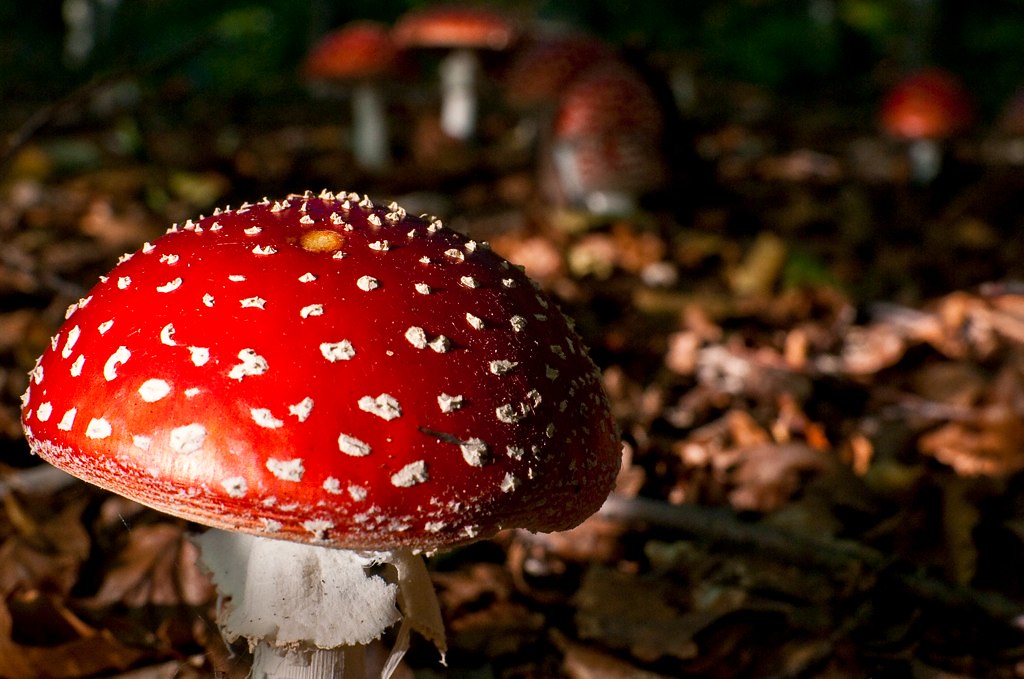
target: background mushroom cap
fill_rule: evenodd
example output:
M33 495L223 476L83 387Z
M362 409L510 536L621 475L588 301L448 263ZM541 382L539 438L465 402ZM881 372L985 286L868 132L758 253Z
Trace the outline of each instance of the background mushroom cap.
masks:
M513 107L527 109L555 103L575 76L595 64L616 59L612 48L595 37L586 34L571 33L538 36L516 54L503 77L505 97Z
M517 38L520 31L517 22L501 12L481 7L440 5L415 8L402 15L393 27L392 36L397 45L407 48L460 48L504 50Z
M581 138L625 133L654 137L660 136L664 128L664 115L651 89L634 70L619 62L602 60L579 74L563 91L554 125L554 135L559 138Z
M23 407L23 425L35 453L78 477L171 514L219 528L352 548L434 548L470 541L510 526L546 532L572 527L597 510L610 489L619 465L620 447L595 368L563 314L520 271L482 245L432 222L406 216L399 206L377 207L353 194L337 198L327 193L247 205L179 226L122 262L74 307L33 372Z
M889 90L882 103L880 115L883 130L890 135L911 139L924 138L945 138L964 132L973 123L975 115L974 105L968 92L956 76L937 68L928 68L912 73L897 83Z
M578 189L588 192L608 190L641 193L655 190L663 185L667 176L663 137L665 118L657 100L648 86L636 72L623 64L613 61L605 61L585 70L564 89L552 126L550 153L562 154L571 160Z
M395 69L399 60L398 51L391 39L389 30L385 25L371 21L355 21L325 35L312 46L304 61L303 70L306 77L323 80L355 80L381 76Z

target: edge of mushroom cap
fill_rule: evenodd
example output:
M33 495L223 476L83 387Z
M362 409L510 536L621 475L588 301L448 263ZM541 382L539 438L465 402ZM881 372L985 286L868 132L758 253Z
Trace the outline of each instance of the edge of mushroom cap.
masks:
M502 13L482 7L451 5L435 6L424 6L410 10L398 19L392 30L392 36L396 44L408 48L467 48L505 50L518 38L520 32L517 22Z
M185 488L170 481L157 481L145 470L123 459L109 459L99 468L88 468L70 447L34 437L26 414L31 406L27 397L23 413L23 423L33 451L75 475L90 482L182 518L213 526L271 537L353 548L377 548L408 547L419 550L427 550L469 542L489 536L506 527L523 527L529 530L551 531L571 528L598 509L613 481L619 465L618 450L612 456L608 450L601 454L605 457L594 471L599 478L594 480L605 492L590 492L575 513L562 511L549 515L545 523L530 524L531 510L525 509L507 514L505 518L480 523L472 535L460 530L442 530L425 537L422 531L394 531L383 541L377 537L367 540L361 535L334 535L324 540L312 540L309 533L295 528L268 535L265 524L251 514L251 509L242 501L237 502L208 488ZM126 478L134 476L144 481L131 493L125 493L121 483ZM603 448L612 448L611 442L602 442L597 436L588 434L586 444ZM231 508L237 508L242 519L226 517ZM463 235L445 230L464 243L469 241ZM609 417L606 401L602 393L604 416ZM596 376L590 374L589 379L600 389ZM186 508L181 504L185 499L193 505ZM368 211L383 214L382 207ZM583 358L593 369L593 364L583 354ZM568 328L577 343L579 338Z

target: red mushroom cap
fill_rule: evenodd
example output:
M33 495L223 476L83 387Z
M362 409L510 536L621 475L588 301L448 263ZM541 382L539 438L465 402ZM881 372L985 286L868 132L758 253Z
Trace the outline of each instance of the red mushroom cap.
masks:
M383 75L394 68L398 60L398 52L391 38L388 28L381 23L370 21L355 21L323 36L310 50L304 62L303 70L308 77L327 80L349 80Z
M606 190L649 191L661 185L667 175L662 146L664 117L659 104L650 89L638 74L619 62L606 62L586 70L566 88L559 104L553 126L552 145L569 151L575 163L578 180L586 191Z
M615 58L613 51L608 45L589 35L577 34L540 36L521 50L513 59L505 75L503 89L510 104L520 108L529 108L557 101L573 78L592 65Z
M518 23L501 12L481 7L440 5L418 7L407 12L399 18L392 30L392 36L397 45L407 48L461 48L502 50L508 47L519 34Z
M215 527L349 548L427 550L483 538L507 526L547 531L571 528L601 506L619 467L620 448L595 368L566 318L521 271L482 245L431 221L409 217L396 204L375 208L368 199L325 193L239 207L186 223L122 261L83 299L69 309L67 320L33 370L21 413L28 440L37 455L81 478L166 512Z
M882 128L888 134L909 139L928 138L937 139L949 137L963 132L972 124L975 115L973 102L968 92L956 76L937 68L929 68L911 74L894 85L883 99L880 115Z

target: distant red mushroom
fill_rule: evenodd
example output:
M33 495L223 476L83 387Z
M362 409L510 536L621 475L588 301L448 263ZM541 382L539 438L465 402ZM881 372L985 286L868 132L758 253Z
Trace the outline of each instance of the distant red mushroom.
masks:
M600 63L584 72L567 86L561 98L553 124L549 149L543 154L542 179L559 201L600 214L613 214L634 210L639 196L659 188L665 180L667 172L663 148L664 118L662 110L647 84L633 70L618 62Z
M579 73L596 64L615 59L615 54L611 47L593 36L576 32L559 32L532 36L529 42L520 49L512 59L503 77L503 94L512 107L522 110L528 110L555 106L569 84Z
M611 47L592 36L577 32L556 32L533 35L513 56L502 77L502 92L508 105L522 117L516 131L518 139L528 145L542 144L541 137L550 131L552 119L560 99L571 81L582 72L596 64L615 59L615 54Z
M373 21L356 21L327 34L314 45L306 57L303 68L305 77L314 84L334 90L345 87L344 93L352 99L352 151L357 163L365 169L379 171L387 168L390 163L390 156L387 115L381 93L382 80L396 70L399 58L387 27Z
M443 624L420 553L472 542L513 526L548 532L575 526L601 506L619 467L620 447L595 367L565 316L523 273L486 247L433 221L409 217L398 205L376 206L364 196L324 193L244 205L172 227L164 237L123 259L91 292L68 310L66 321L36 365L23 400L22 423L34 453L89 482L182 518L215 527L197 539L224 601L219 618L227 639L246 637L255 648L255 677L362 677L362 647L400 620L396 646L381 676L393 672L414 628L445 650Z
M476 132L478 99L477 90L480 65L475 52L506 50L519 35L518 24L503 13L481 7L434 5L420 7L409 11L396 22L392 33L395 43L406 49L439 49L447 52L439 67L439 75L441 82L441 128L451 139L466 140L472 138Z
M941 165L941 141L965 132L973 122L975 115L973 101L966 89L957 77L943 70L933 67L912 73L895 84L884 97L879 115L882 129L889 135L909 143L912 178L919 183L927 183L937 175Z

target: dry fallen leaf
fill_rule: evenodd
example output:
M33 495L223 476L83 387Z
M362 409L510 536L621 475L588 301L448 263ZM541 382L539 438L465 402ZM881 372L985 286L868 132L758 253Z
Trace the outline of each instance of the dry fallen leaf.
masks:
M564 654L562 668L563 672L571 679L669 679L664 675L645 671L610 654L589 646L574 642L561 635L555 635L555 642Z
M15 642L12 638L12 627L16 624L7 606L0 601L0 677L7 679L37 679L44 677L55 679L71 679L93 675L114 670L124 670L145 655L143 651L123 645L106 630L91 630L80 622L76 623L77 631L85 633L62 642L36 646ZM18 625L39 625L39 620L17 621ZM71 618L70 613L58 605L58 609Z
M762 444L735 450L737 460L735 469L730 476L734 487L729 494L729 501L736 510L744 511L771 512L781 507L800 491L809 475L822 473L837 462L832 457L803 443L795 442L782 444Z
M187 538L181 525L172 523L155 523L133 527L127 534L127 542L110 567L105 570L103 580L96 594L80 603L94 608L120 604L133 608L149 605L164 606L188 605L197 606L213 600L213 589L209 580L196 566L197 548Z
M84 498L69 502L54 515L43 518L29 512L29 500L18 500L13 493L8 493L2 498L7 520L11 522L13 530L0 544L0 595L5 596L16 590L46 589L50 591L69 592L76 581L79 568L88 556L91 542L81 523L81 516L86 506Z
M689 592L666 579L629 575L598 565L588 569L574 598L577 608L576 621L581 639L599 641L609 647L628 650L639 660L652 661L666 657L686 659L695 657L700 651L692 636L716 619L720 613L688 612Z

